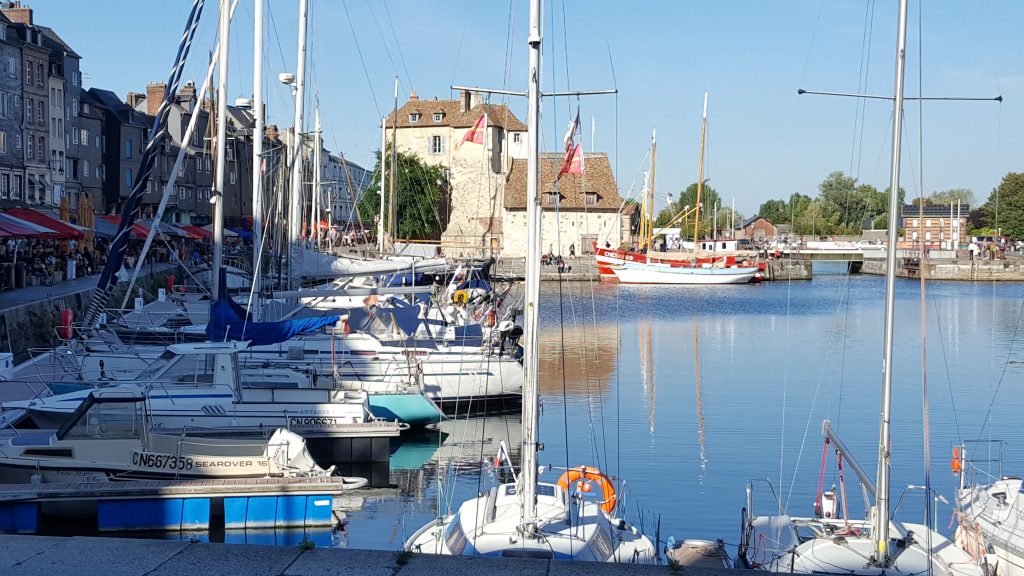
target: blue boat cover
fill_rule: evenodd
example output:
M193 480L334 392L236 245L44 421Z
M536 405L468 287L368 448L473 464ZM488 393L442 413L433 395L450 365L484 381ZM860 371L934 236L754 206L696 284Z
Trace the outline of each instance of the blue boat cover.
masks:
M341 317L337 314L320 317L303 318L277 322L253 322L248 320L248 313L231 299L222 297L212 304L210 318L206 330L206 336L211 341L240 340L249 340L251 345L263 345L274 344L286 341L299 334L316 330L337 323ZM240 315L239 311L246 315Z

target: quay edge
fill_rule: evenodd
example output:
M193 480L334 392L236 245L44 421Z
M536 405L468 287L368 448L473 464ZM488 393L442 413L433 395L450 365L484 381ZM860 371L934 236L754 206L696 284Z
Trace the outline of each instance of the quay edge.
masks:
M0 573L15 576L41 575L50 576L148 576L214 574L221 576L323 576L332 575L399 576L480 574L484 571L521 576L590 576L675 574L680 572L665 565L604 564L588 562L511 558L437 556L422 554L407 555L394 551L324 548L305 550L299 546L265 546L242 544L217 544L176 541L75 536L67 537L0 535ZM689 576L737 576L736 570L687 567L684 572Z

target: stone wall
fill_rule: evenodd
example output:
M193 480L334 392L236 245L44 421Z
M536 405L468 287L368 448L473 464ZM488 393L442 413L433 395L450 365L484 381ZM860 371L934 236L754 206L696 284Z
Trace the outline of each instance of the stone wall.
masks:
M565 210L559 211L545 209L542 218L542 250L546 253L550 251L557 255L569 256L569 246L574 244L576 256L587 253L592 249L585 243L586 238L593 238L603 246L606 241L617 248L622 240L622 228L619 221L619 214L612 212L584 212L580 210ZM525 257L526 250L527 224L525 210L506 210L504 223L507 242L502 248L502 257Z

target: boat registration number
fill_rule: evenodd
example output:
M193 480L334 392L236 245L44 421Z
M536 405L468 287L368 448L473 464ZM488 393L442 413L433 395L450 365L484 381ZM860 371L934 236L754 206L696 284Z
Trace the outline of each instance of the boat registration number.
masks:
M161 454L140 452L133 452L132 457L132 464L136 466L174 470L193 470L195 463L192 458L188 457L165 454Z

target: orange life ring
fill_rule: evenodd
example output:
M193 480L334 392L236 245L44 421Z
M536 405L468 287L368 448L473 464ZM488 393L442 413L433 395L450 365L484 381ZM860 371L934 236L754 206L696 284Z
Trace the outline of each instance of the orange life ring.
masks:
M951 462L951 468L954 474L960 474L962 467L960 459L960 452L959 448L953 447L953 456Z
M578 481L582 480L586 482L594 482L601 488L603 499L600 504L601 509L610 515L615 509L617 502L617 497L615 488L610 479L597 468L588 466L581 466L578 468L574 468L567 471L559 478L557 485L568 492L569 487Z
M72 325L73 319L73 310L69 309L63 309L60 314L60 325L59 336L64 339L71 339L73 336L73 329Z

